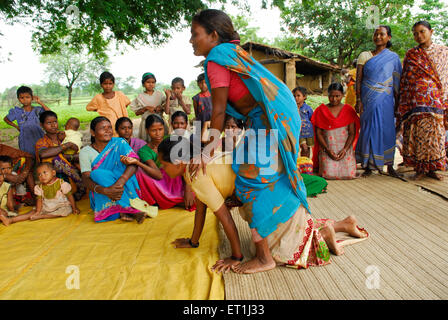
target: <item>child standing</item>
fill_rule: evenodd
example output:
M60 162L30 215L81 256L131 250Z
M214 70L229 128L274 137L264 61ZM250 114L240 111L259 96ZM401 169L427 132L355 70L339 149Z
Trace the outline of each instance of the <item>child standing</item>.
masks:
M134 99L130 105L131 110L134 111L137 116L141 116L141 121L139 129L138 138L148 142L148 138L145 127L145 121L147 117L151 114L157 114L163 118L163 105L166 99L162 92L155 90L156 83L156 79L153 73L148 72L142 75L142 84L145 89L144 93L141 93ZM168 128L165 124L167 134Z
M100 84L104 92L96 95L86 107L86 111L97 111L99 115L103 116L107 118L111 121L112 127L114 131L114 137L119 137L115 130L115 123L118 118L123 117L128 117L127 106L131 103L127 96L120 91L114 91L115 80L114 76L110 73L106 71L101 74L99 80L100 80Z
M177 77L172 80L171 90L167 89L165 91L166 97L165 112L169 117L170 120L175 111L184 111L188 116L191 112L191 103L190 99L186 96L182 94L185 89L184 80L181 78ZM173 129L170 125L170 134Z
M205 74L203 73L197 77L197 83L201 91L201 92L192 97L195 116L196 116L195 120L201 122L201 137L202 141L208 141L206 133L210 126L211 115L212 109L212 98L205 81Z
M301 119L301 126L299 142L300 148L301 150L300 155L305 157L310 158L310 148L314 146L314 135L313 126L311 122L311 118L313 114L313 111L311 107L305 103L307 96L307 91L305 87L297 86L292 92L295 98Z
M22 107L15 106L14 108L10 109L8 115L4 116L4 121L11 126L15 127L20 132L18 140L19 144L19 149L34 155L34 148L36 141L43 137L44 133L41 127L40 128L39 116L43 111L50 110L40 99L38 96L34 96L31 88L24 86L20 86L17 91L17 97L22 106ZM33 101L41 105L39 107L32 106ZM13 121L17 121L17 125L13 122Z
M39 219L52 218L67 216L71 213L79 214L80 210L76 206L75 200L71 192L71 185L62 179L56 177L56 171L51 164L47 162L43 162L36 167L37 174L40 184L35 186L35 193L37 197L37 202L36 207L32 212L30 220L35 220Z

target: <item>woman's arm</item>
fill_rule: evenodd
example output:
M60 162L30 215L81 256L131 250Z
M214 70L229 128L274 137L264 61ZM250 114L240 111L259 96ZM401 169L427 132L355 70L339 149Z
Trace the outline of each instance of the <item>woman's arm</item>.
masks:
M82 175L83 184L90 190L97 193L102 194L114 201L118 201L121 197L124 190L124 188L119 186L113 185L109 187L103 187L100 185L94 182L90 177L90 171L86 172L83 172Z
M181 238L177 239L170 244L174 244L174 248L193 248L190 244L190 240L194 245L199 244L199 240L202 233L205 222L207 206L198 199L196 198L195 202L196 204L196 209L194 222L194 226L191 238Z
M39 157L42 159L54 157L61 153L62 153L68 149L76 150L77 152L78 148L75 143L68 142L66 143L56 147L52 147L44 148L39 149Z
M137 161L136 165L141 168L143 169L143 171L151 177L157 180L159 180L163 179L163 175L162 173L153 160L149 159L151 160L147 160L146 163L142 163L142 162L137 160Z
M337 158L336 160L338 161L344 158L347 152L350 148L353 148L353 144L356 134L356 128L355 123L351 123L349 126L348 131L348 137L345 144L343 149L338 153Z
M194 193L190 184L185 184L184 199L185 208L188 209L189 209L194 205L195 197Z
M360 114L362 114L363 110L363 108L361 96L362 96L361 89L362 86L361 86L363 79L363 65L357 65L356 82L355 86L356 90L356 101L355 110Z
M317 128L316 133L317 131L317 136L318 142L323 151L328 154L328 155L331 159L336 160L336 155L333 151L329 150L329 149L324 137L324 130L318 127Z

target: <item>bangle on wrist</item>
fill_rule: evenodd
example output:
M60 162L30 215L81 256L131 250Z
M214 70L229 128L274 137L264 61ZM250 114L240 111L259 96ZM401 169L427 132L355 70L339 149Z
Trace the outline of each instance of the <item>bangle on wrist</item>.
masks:
M100 186L99 184L96 184L93 190L95 193L99 193L96 191L96 188Z
M199 247L199 242L195 243L197 244L192 243L191 238L189 239L189 243L192 248L196 248Z

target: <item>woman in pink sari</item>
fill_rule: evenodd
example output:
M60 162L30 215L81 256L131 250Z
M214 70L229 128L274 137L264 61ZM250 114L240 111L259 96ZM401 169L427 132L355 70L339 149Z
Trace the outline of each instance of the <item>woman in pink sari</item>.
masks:
M158 116L153 114L148 116L145 122L145 126L147 133L150 138L150 142L141 148L138 153L140 160L135 163L139 168L136 175L140 188L140 198L144 200L151 205L158 205L160 209L166 209L171 208L177 205L184 205L186 209L191 211L195 210L194 199L194 195L190 187L185 184L182 177L170 178L166 173L159 162L157 149L164 137L164 121Z

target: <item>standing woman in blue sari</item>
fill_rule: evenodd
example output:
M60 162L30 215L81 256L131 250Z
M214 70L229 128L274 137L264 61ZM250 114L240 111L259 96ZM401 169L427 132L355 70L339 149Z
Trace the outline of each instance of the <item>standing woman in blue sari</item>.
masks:
M356 148L356 154L357 162L361 164L364 169L363 177L371 175L373 168L382 173L383 167L387 165L388 174L392 176L398 176L393 168L396 139L394 116L398 102L399 86L402 69L400 60L397 54L390 51L392 34L389 26L379 26L375 31L373 38L376 47L375 51L367 51L360 54L357 64L357 85L356 90L357 96L356 111L360 113L361 127L359 139Z
M191 41L195 55L206 57L204 68L207 84L212 96L212 106L210 140L202 152L200 165L192 164L189 169L193 178L198 170L206 171L206 165L211 159L221 140L219 136L224 130L226 113L245 122L247 128L243 142L236 147L232 169L235 173L235 194L243 205L239 209L242 216L249 224L256 250L255 257L242 264L243 257L234 255L225 259L217 261L213 269L218 271L230 268L237 273L253 273L274 269L276 264L269 247L269 237L282 238L282 234L277 234L283 225L292 221L300 221L299 225L305 232L300 240L303 244L292 260L297 260L312 247L311 251L319 256L328 255L328 248L315 225L308 219L309 213L305 186L297 167L297 161L301 121L295 100L289 88L239 46L239 35L234 29L230 19L223 11L208 9L200 12L192 18ZM226 234L233 248L239 244L238 235L233 225ZM223 225L233 218L228 213L217 216ZM271 137L271 133L277 134L276 138ZM342 251L334 248L337 254Z

